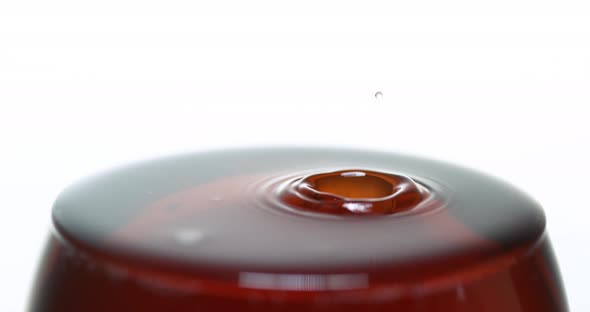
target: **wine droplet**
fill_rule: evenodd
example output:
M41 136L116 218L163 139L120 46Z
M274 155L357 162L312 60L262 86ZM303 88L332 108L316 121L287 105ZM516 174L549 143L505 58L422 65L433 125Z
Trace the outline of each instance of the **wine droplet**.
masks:
M409 177L396 174L364 170L343 170L309 175L291 180L279 193L280 201L292 208L322 213L341 215L374 215L391 214L411 210L423 201L428 198L429 191Z

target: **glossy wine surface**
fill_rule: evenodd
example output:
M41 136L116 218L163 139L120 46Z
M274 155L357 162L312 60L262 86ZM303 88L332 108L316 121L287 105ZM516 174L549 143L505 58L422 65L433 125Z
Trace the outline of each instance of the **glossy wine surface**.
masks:
M53 212L55 230L50 238L31 301L30 311L427 311L504 311L525 312L568 311L558 272L545 230L545 217L535 202L513 187L486 175L445 163L394 154L332 149L244 149L185 155L149 161L117 169L83 180L66 189L57 199Z

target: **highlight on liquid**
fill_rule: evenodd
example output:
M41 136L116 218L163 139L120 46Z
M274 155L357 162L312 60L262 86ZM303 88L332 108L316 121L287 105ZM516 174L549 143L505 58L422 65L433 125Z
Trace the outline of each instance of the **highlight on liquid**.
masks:
M394 154L336 149L245 149L183 155L149 161L116 169L81 181L66 189L57 199L53 212L55 230L51 235L32 296L30 311L397 311L499 311L530 312L567 311L567 305L545 227L545 217L535 202L509 185L485 175L449 164Z

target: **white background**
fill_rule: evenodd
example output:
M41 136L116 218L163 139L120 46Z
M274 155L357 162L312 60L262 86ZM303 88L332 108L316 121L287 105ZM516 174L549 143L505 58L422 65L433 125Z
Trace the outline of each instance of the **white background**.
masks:
M0 311L23 311L41 250L50 227L50 206L61 189L80 177L117 164L174 152L238 146L273 145L296 145L347 146L401 152L452 161L492 173L527 191L545 207L551 235L559 261L573 312L590 311L587 283L590 278L588 238L590 233L589 177L590 97L590 4L586 1L370 1L261 1L257 0L151 1L125 0L87 1L5 1L0 2L0 270ZM380 90L383 99L373 97Z

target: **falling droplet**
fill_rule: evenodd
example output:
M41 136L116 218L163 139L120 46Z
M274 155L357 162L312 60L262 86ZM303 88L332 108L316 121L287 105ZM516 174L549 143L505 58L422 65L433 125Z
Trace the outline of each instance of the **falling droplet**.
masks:
M374 94L376 95L374 95L377 100L381 100L383 97L383 93L380 91L379 91Z

